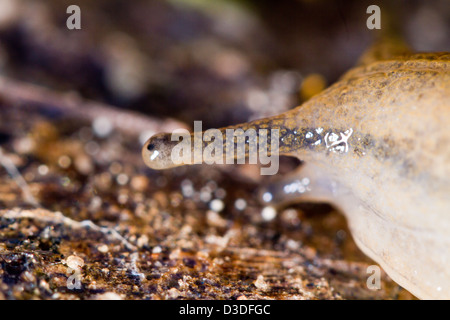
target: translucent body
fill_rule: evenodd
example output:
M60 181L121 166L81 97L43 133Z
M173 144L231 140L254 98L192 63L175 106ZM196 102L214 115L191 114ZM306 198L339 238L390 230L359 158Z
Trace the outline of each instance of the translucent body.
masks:
M285 114L240 125L239 128L276 128L280 130L280 153L297 157L307 164L298 172L294 173L278 184L279 188L272 190L274 200L284 197L297 200L327 201L339 207L346 216L355 241L364 252L381 265L394 280L420 298L450 298L450 178L450 53L435 54L420 54L402 58L375 62L350 70L341 80L317 96ZM143 157L147 165L156 169L168 168L174 166L168 158L173 144L167 143L168 135L157 135L149 140L143 149Z

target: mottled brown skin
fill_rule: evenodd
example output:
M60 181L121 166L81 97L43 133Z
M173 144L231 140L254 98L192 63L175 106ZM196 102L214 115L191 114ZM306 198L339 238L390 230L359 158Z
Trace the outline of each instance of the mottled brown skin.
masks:
M450 213L450 120L450 53L424 53L365 63L347 72L338 82L300 106L281 115L231 127L279 129L280 133L280 154L295 156L304 161L305 165L301 171L284 180L286 184L302 176L312 180L307 192L294 194L299 200L304 199L330 202L342 209L347 218L355 240L362 250L381 265L393 279L420 298L450 298ZM172 167L170 152L173 144L166 144L168 135L158 135L151 138L143 148L143 158L148 166L158 169ZM351 131L347 141L348 152L338 152L324 143L327 135L334 134L338 137ZM149 145L159 149L161 156L150 161Z

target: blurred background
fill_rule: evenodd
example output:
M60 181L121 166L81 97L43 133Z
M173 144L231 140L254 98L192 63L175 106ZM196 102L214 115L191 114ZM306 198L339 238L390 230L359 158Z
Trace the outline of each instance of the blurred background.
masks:
M445 0L354 1L332 0L281 0L276 2L267 0L138 0L131 3L122 0L76 1L44 0L0 0L0 73L6 76L46 86L58 90L79 92L83 97L161 117L170 116L192 125L193 120L204 120L204 127L218 127L278 113L299 104L311 95L307 88L301 93L302 82L309 78L313 91L332 83L355 63L360 55L372 42L379 31L366 29L367 7L375 3L382 9L382 19L389 14L400 28L409 44L418 51L450 51L450 2ZM81 9L81 30L66 29L67 7L76 3Z
M343 215L325 203L267 207L259 201L258 191L269 179L260 175L258 166L190 166L161 171L149 170L142 162L137 136L141 129L166 130L167 118L173 118L181 125L192 127L194 120L203 120L203 129L230 125L280 113L298 105L334 82L351 67L379 35L380 31L366 29L367 6L375 4L416 51L450 51L450 0L347 1L341 0L95 0L0 0L0 217L0 299L414 299L411 295L383 274L381 291L367 290L367 266L375 264L356 247ZM82 289L72 291L67 288L68 266L83 265ZM81 8L81 30L67 30L67 6L76 4ZM298 160L281 158L279 177L300 165ZM89 219L97 228L85 228L76 222Z

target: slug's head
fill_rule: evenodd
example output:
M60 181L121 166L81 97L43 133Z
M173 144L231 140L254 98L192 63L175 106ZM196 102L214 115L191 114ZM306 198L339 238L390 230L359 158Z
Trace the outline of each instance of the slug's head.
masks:
M166 169L178 166L177 164L173 163L171 156L172 150L175 145L178 144L178 141L171 141L171 135L167 133L161 133L153 136L145 143L142 149L142 156L144 161L147 166L153 169L159 170Z

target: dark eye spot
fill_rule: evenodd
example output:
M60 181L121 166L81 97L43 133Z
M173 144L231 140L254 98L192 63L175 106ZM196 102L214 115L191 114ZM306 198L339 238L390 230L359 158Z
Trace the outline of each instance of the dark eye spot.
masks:
M147 148L149 151L153 151L155 149L155 145L153 144L148 144Z

